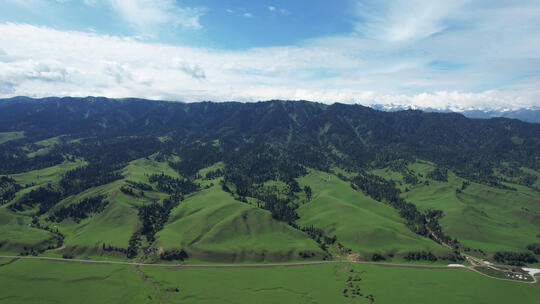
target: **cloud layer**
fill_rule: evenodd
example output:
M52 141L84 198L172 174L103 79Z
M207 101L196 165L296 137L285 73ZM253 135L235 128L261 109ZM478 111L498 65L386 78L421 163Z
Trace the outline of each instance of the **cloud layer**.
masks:
M503 2L493 5L488 2L459 0L455 1L393 0L381 5L379 1L362 1L357 4L354 31L347 35L314 39L290 46L227 50L223 50L164 44L138 38L101 35L90 32L66 31L26 24L0 23L0 96L28 95L33 96L67 95L78 96L138 97L190 101L212 100L217 101L235 100L250 101L273 99L303 99L328 102L413 105L423 107L517 107L540 106L540 39L532 39L540 35L540 6L533 1ZM168 25L197 30L205 26L198 20L205 10L178 6L173 0L107 0L115 7L120 15L142 33L149 33L154 26ZM278 8L268 7L269 14Z

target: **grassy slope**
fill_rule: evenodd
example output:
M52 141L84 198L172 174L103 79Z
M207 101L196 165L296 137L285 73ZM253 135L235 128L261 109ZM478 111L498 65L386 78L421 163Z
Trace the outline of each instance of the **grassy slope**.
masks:
M12 303L158 303L161 298L168 303L370 303L364 297L345 298L342 294L348 276L359 275L362 280L356 283L363 294L372 294L377 304L410 303L464 303L513 303L517 299L524 303L534 303L540 295L540 285L528 285L491 279L466 270L452 269L445 270L390 268L367 265L329 265L302 267L285 267L258 269L170 269L147 267L140 268L149 278L145 283L132 266L116 265L89 265L29 260L20 260L0 267L0 301ZM11 259L0 259L0 265L7 263ZM153 284L159 285L159 292L154 288Z
M156 246L163 249L185 248L193 258L208 261L231 262L256 261L281 261L298 259L298 251L308 251L317 252L320 258L322 253L315 243L304 234L272 218L269 212L235 200L227 193L223 191L217 185L190 196L172 211L169 222L162 231L156 235L157 241Z
M77 160L73 162L66 161L58 165L38 170L29 171L27 172L9 175L9 176L17 181L22 186L26 185L35 184L35 185L24 189L18 192L14 200L16 200L31 190L36 189L49 183L53 183L58 182L67 171L80 167L86 164L86 162L82 160Z
M23 247L40 247L52 237L52 233L27 226L31 223L31 217L19 213L15 213L7 209L7 204L0 207L0 236L0 241L3 245L0 247L0 251L4 253L18 253L22 251ZM18 174L10 175L14 179L23 186L27 184L35 183L34 186L23 189L17 193L14 200L18 199L31 190L50 183L58 181L65 172L72 169L83 165L84 161L77 161L75 162L65 162L59 165L39 170L36 170Z
M13 140L23 138L25 137L23 131L17 131L15 132L0 132L0 144Z
M61 143L61 136L56 136L58 137L54 137L39 141L33 143L34 146L30 153L28 153L29 158L30 157L34 157L40 155L44 155L50 152L52 148L56 145Z
M87 197L101 195L105 195L110 203L101 214L97 214L78 223L68 220L58 224L60 231L66 235L65 243L68 251L80 255L92 255L101 254L100 249L103 243L117 247L127 248L130 237L140 226L136 206L138 206L163 199L166 195L157 192L147 191L144 197L137 198L123 194L120 190L121 186L125 184L125 180L148 183L147 175L163 172L170 175L178 176L166 163L155 162L151 159L142 158L131 162L121 171L125 179L90 189L78 195L69 197L58 204L56 208L75 203Z
M449 172L449 182L430 181L430 186L422 185L412 187L410 192L403 194L408 201L415 203L422 211L429 208L443 210L445 215L440 221L444 231L453 237L457 237L463 244L489 252L504 250L517 251L524 251L527 244L538 242L536 235L540 232L540 193L529 188L517 185L511 185L519 191L502 190L479 184L473 183L460 193L456 193L456 189L461 188L462 179ZM426 173L431 167L417 164L410 167L417 172Z
M307 226L312 225L317 228L323 229L328 236L337 235L339 242L356 252L368 255L375 252L386 253L404 252L414 250L446 251L443 247L428 239L415 234L406 227L403 220L392 207L376 201L351 188L349 184L332 175L317 171L311 170L309 174L299 179L301 186L308 184L313 190L313 200L301 206L298 210L301 219L297 221L300 225Z
M6 254L17 254L22 251L23 247L36 247L34 248L42 247L53 236L51 233L28 226L31 222L31 218L21 215L16 214L9 210L3 205L0 209L0 252Z
M81 256L90 256L100 254L100 248L103 243L118 247L127 248L130 237L138 227L139 223L136 206L159 200L167 196L161 193L148 191L145 198L136 198L123 194L119 189L126 182L122 179L112 183L89 189L77 195L68 197L60 202L50 211L78 202L87 197L99 195L105 195L110 202L103 212L78 223L68 219L61 223L48 223L49 226L57 226L58 230L65 235L66 252ZM0 242L4 243L1 249L2 252L18 253L25 246L41 244L51 236L48 232L28 227L31 218L22 214L15 214L3 206L0 210L0 226L5 228L0 236ZM12 175L10 175L22 185L34 183L36 185L17 192L15 201L31 190L47 184L58 182L64 173L69 170L85 164L81 159L76 162L67 162L53 167ZM142 158L131 162L122 172L127 180L139 182L148 182L146 175L163 172L173 176L178 176L166 163L155 162L151 159ZM52 251L45 255L59 256L63 253L59 251ZM48 216L43 215L42 219ZM42 224L47 223L42 220Z

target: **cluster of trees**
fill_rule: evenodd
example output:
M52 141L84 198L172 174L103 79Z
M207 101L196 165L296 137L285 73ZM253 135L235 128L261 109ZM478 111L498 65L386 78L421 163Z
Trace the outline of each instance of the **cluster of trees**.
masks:
M375 299L373 295L372 294L364 295L361 291L361 289L358 283L362 280L362 279L359 274L360 273L354 273L356 272L352 269L349 271L356 274L354 276L350 275L348 277L346 281L346 288L342 290L342 295L347 298L349 297L354 298L358 296L363 297L369 300L370 303L374 303Z
M156 188L158 191L163 192L169 194L179 194L184 195L200 190L200 185L192 182L191 180L183 178L175 178L165 174L161 173L162 174L154 174L149 177L149 183L157 183Z
M206 143L194 142L194 143L183 145L178 148L177 153L182 156L182 160L178 162L169 162L169 166L177 171L181 175L185 177L193 177L199 170L209 166L223 159L223 151L221 147L212 143Z
M144 235L149 242L153 242L155 234L163 228L165 224L168 220L170 212L173 208L177 206L179 202L175 202L168 200L163 205L159 203L153 203L139 207L138 216L142 224L142 227L140 231L140 234Z
M126 257L131 258L133 258L137 256L139 248L142 242L141 236L141 232L140 231L136 231L130 238L130 239L128 243L128 247L126 251Z
M117 165L110 165L99 163L91 164L68 171L60 181L59 183L63 190L65 196L79 193L87 189L110 183L123 177L118 171L121 167Z
M9 202L15 197L15 193L22 189L22 188L14 179L7 176L4 176L0 177L0 206Z
M430 179L442 182L448 182L448 170L445 168L436 167L435 169L427 173L426 177Z
M206 173L204 177L205 180L210 180L215 179L224 175L225 173L226 172L222 169L215 169L217 170L212 170Z
M404 183L411 185L415 185L419 183L419 181L416 175L407 166L409 162L407 160L403 159L400 159L389 162L389 169L402 175Z
M126 180L126 184L127 183L134 188L143 191L152 191L154 190L152 186L148 184L140 182L136 182L128 180Z
M523 266L527 264L539 262L531 253L525 252L496 252L493 257L496 262L506 264L518 266Z
M160 257L161 259L170 261L173 260L178 260L183 261L189 258L187 252L182 249L178 250L168 250L161 253Z
M55 222L61 222L68 218L72 218L74 221L78 222L83 219L88 218L90 215L95 214L102 212L109 203L109 202L105 200L105 196L101 195L86 198L81 201L80 202L63 207L56 210L48 217L48 220Z
M376 253L374 253L371 258L372 261L376 262L386 260L386 259L383 255Z
M120 247L113 246L109 244L102 243L102 250L106 252L119 252L123 254L127 255L128 249Z
M315 253L313 252L307 252L301 251L297 254L303 259L307 259L311 258L315 256Z
M259 200L257 206L271 212L273 218L282 221L289 223L293 222L299 218L296 212L297 206L293 201L299 197L295 194L302 191L297 181L293 179L287 180L286 185L282 190L275 186L264 186L264 184L254 184L250 179L250 175L241 175L240 171L231 174L227 171L221 183L223 190L232 194L236 199L235 194L239 196L239 201L247 202L246 196L253 197ZM227 184L232 184L236 190L234 194Z
M456 249L459 247L459 241L455 238L453 239L449 236L443 233L441 227L439 223L439 219L443 217L444 213L440 210L427 209L425 213L426 223L426 227L431 234L432 238L435 238L436 241L441 242Z
M539 255L540 255L540 243L532 243L534 244L530 244L526 246L526 248L534 253L534 254Z
M271 212L273 218L277 220L282 221L289 223L292 223L298 219L299 217L296 211L297 206L288 200L280 198L274 194L268 194L264 196L257 196L258 199L262 200L263 203L258 205L261 207Z
M55 189L53 187L50 183L45 187L41 187L37 189L32 190L16 202L8 206L8 208L13 211L22 211L33 208L37 205L39 205L39 210L37 211L37 215L41 215L44 214L58 203L62 198L62 193Z
M323 229L316 228L312 225L303 227L291 222L291 223L288 224L295 228L304 232L311 238L318 243L320 248L325 251L327 251L327 246L335 244L337 241L337 236L335 235L331 237L326 236Z
M458 168L455 173L462 178L481 184L500 189L516 191L516 188L511 187L501 183L505 180L500 177L494 176L493 171L496 165L479 162L476 162L466 167Z
M30 143L30 139L21 139L23 140L10 141L0 145L0 174L11 174L41 169L57 165L63 162L64 160L63 154L54 149L48 153L43 155L39 154L32 157L27 156L28 151L23 148L26 144Z
M307 201L311 201L313 193L312 194L312 190L310 186L309 185L305 185L303 189L306 195L306 197Z
M144 192L142 191L138 192L140 193L135 193L133 189L134 188L128 187L123 185L122 187L121 185L120 191L125 194L130 196L139 197L144 197Z
M428 251L412 251L407 253L404 257L405 260L410 261L420 261L424 260L425 261L429 261L434 262L432 261L437 261L437 257L432 253Z
M499 172L506 177L508 177L503 180L510 182L515 183L529 187L535 183L538 178L536 175L528 173L524 171L518 167L510 166L499 166Z

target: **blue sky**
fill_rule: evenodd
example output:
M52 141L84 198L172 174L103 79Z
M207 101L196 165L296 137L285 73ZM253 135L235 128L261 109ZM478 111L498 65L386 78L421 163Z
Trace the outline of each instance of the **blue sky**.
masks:
M216 1L197 0L4 0L0 2L0 97L27 95L36 97L53 95L127 97L131 96L185 101L228 100L251 101L273 99L306 99L330 103L393 104L444 108L540 106L540 2L524 0L505 1L371 0L316 1L308 0L251 1L231 0Z

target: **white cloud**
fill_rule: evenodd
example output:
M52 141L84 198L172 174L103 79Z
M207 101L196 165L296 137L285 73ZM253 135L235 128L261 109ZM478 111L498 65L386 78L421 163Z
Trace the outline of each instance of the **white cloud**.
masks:
M248 12L247 12L243 14L243 17L247 18L251 18L252 16L252 14Z
M172 0L108 0L111 4L120 14L126 21L143 33L147 33L153 31L154 27L158 25L171 25L175 27L181 27L187 29L201 29L199 18L203 15L205 10L201 8L184 7L180 7L176 1Z
M478 69L434 70L427 65L436 58L432 53L444 47L443 41L437 41L422 46L421 52L410 46L398 47L392 42L380 42L353 36L324 38L307 41L299 46L256 48L246 50L228 51L151 43L127 37L108 36L82 32L68 32L30 25L5 23L0 25L0 97L26 95L39 97L48 96L82 96L135 97L191 101L211 100L218 101L234 100L247 101L274 99L304 99L325 102L337 102L371 104L377 103L439 107L527 106L540 105L540 78L535 67L540 66L540 59L531 55L527 61L515 59L514 54L532 55L531 45L526 46L528 51L512 48L499 51L507 58L492 57L483 49L471 49L469 57L484 58L484 66ZM532 76L523 79L508 81L506 75L520 75L524 71ZM467 52L456 47L451 53Z
M274 6L268 6L268 10L274 12L272 11L276 11L276 7Z
M393 0L385 1L381 7L381 2L377 1L358 2L357 9L357 13L360 19L355 29L361 33L374 38L390 41L401 41L421 39L443 31L446 29L444 21L452 16L467 0L454 0L450 1L440 0Z

